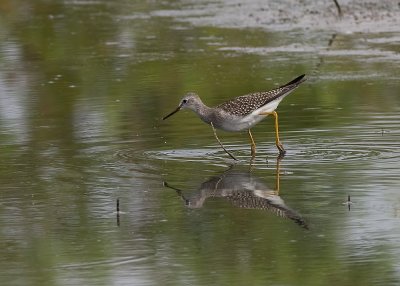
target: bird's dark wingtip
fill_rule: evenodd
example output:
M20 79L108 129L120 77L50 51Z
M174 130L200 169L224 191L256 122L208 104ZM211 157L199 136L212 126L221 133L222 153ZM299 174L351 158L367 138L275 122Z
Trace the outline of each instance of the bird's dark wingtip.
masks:
M282 86L280 87L284 87L292 85L298 85L305 81L306 80L305 75L306 74L303 74L297 77L293 80L289 82Z

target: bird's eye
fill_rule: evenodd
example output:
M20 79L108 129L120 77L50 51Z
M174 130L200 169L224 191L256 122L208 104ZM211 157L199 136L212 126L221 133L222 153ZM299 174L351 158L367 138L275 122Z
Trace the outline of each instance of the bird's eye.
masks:
M186 104L188 100L187 99L183 99L182 102L184 104Z

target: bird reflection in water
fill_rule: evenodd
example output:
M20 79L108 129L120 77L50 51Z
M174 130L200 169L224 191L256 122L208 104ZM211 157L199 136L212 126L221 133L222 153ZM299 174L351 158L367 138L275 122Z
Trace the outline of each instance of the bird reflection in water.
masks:
M274 190L270 189L262 180L251 173L250 170L246 172L236 170L232 167L218 176L213 177L201 184L197 191L188 197L184 195L183 191L170 185L164 181L164 186L176 191L179 196L184 202L186 207L193 208L201 208L208 198L223 198L231 202L232 206L250 209L259 209L268 211L280 217L289 219L304 228L308 230L308 225L301 215L287 206L279 194L280 188L280 159L277 157L276 170L276 185Z

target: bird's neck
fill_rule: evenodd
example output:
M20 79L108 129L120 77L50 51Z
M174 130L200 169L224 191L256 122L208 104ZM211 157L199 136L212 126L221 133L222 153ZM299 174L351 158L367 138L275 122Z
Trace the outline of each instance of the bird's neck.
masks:
M200 100L196 105L194 110L193 108L193 110L203 121L209 124L211 121L212 120L213 108L211 108L206 105Z

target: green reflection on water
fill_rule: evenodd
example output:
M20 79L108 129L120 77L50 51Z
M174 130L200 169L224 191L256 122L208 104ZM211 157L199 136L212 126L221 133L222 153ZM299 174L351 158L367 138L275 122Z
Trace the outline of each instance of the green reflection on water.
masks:
M0 47L0 116L1 163L0 254L1 277L8 285L131 284L169 284L219 285L264 284L267 280L272 285L367 285L375 282L387 285L398 283L398 262L393 247L400 234L391 228L397 221L391 210L399 205L395 192L398 164L398 82L387 76L396 70L396 65L386 60L367 61L368 56L360 57L312 52L244 52L234 47L278 47L310 40L306 35L257 30L241 30L213 27L199 27L167 17L152 16L151 11L180 8L180 2L157 3L116 1L112 3L97 1L3 1L0 5L1 20ZM310 75L308 83L286 99L279 107L283 141L290 147L288 157L282 162L281 197L311 223L310 231L306 231L294 224L260 211L235 208L222 200L210 200L201 210L191 210L184 207L174 193L162 187L162 180L176 182L180 188L195 191L201 183L225 170L230 163L218 152L210 129L189 113L183 113L164 125L159 119L175 106L183 93L195 89L210 106L230 98L253 91L269 89L304 72ZM253 173L268 186L274 185L274 168L269 163L274 156L272 123L268 119L253 130L261 153ZM246 134L221 133L220 138L244 158L250 155ZM364 35L336 35L332 49L353 49ZM342 203L350 192L357 202L350 214ZM323 32L313 43L325 47L332 35ZM115 202L118 196L121 200L121 226L116 225ZM396 52L397 45L386 45L382 49ZM370 217L372 228L367 226L363 217Z

